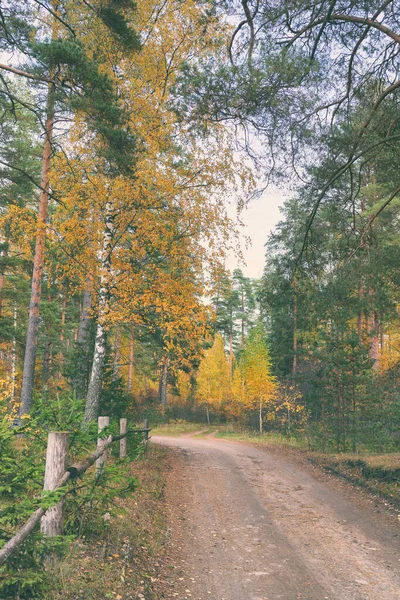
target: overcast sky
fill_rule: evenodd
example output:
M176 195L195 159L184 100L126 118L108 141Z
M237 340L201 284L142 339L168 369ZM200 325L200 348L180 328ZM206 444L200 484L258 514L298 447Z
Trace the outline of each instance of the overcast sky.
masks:
M282 217L279 208L283 203L285 199L284 190L279 190L271 188L265 192L259 199L251 201L248 206L243 212L241 217L245 226L241 228L242 236L242 249L247 266L240 266L247 277L259 278L262 274L265 260L265 250L264 245L267 239L268 235ZM238 266L237 258L232 255L227 262L227 266L231 271ZM245 241L246 236L250 237L252 242L246 250Z

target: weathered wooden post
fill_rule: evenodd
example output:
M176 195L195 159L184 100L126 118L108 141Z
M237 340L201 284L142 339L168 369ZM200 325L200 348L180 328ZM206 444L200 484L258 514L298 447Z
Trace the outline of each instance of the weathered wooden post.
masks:
M98 419L98 433L99 433L97 441L97 448L101 448L106 442L106 438L101 438L101 432L105 427L109 426L109 416L99 416ZM105 451L96 461L96 476L100 475L106 463L107 451Z
M120 440L120 458L125 458L127 453L127 438L125 437ZM125 418L121 418L120 421L120 435L126 434L127 430L127 419Z
M69 432L49 432L46 455L44 490L54 490L62 476L66 473L69 436ZM50 537L63 534L63 512L64 498L54 506L48 509L46 513L41 519L41 530L43 534Z
M145 419L144 422L144 441L146 441L147 443L149 435L148 434L148 419Z

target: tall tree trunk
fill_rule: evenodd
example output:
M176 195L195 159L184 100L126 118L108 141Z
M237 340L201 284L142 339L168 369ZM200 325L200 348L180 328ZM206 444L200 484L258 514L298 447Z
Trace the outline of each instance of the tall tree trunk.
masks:
M16 344L17 322L17 308L14 304L13 317L13 335L11 357L11 403L13 403L15 398L16 378L16 360L17 356L16 349Z
M114 349L113 370L113 378L114 382L118 377L118 374L119 368L118 368L120 352L120 329L119 325L116 325L114 341Z
M363 341L363 310L361 306L360 307L358 315L358 322L357 326L358 332L359 345L361 346ZM358 293L360 304L364 296L364 288L362 284L363 283L360 283Z
M233 337L232 326L230 330L229 343L229 373L230 379L232 382L233 374Z
M263 433L263 418L262 414L263 404L262 400L260 400L259 405L259 429L260 437Z
M339 369L337 371L337 421L336 444L336 449L339 453L341 449L341 436L342 414L341 410L342 404L341 385Z
M50 375L50 371L52 356L52 343L47 341L45 348L44 356L43 360L42 379L42 391L45 392L48 380Z
M206 405L206 413L207 425L210 425L210 418L209 407L210 406Z
M105 226L103 234L103 240L101 258L101 273L97 325L94 354L86 401L84 421L87 423L95 420L98 416L99 406L104 369L104 365L107 333L106 322L109 309L111 276L111 265L112 243L114 231L114 221L113 206L111 202L107 201L105 208Z
M165 408L167 404L167 386L168 364L168 357L164 357L162 364L159 383L159 389L160 401L163 408Z
M84 398L86 394L87 390L88 364L89 359L88 352L88 345L91 320L92 292L92 280L88 275L86 278L81 308L79 325L75 333L75 341L76 361L73 378L73 384L77 397Z
M66 308L67 303L65 291L64 289L63 297L61 317L61 321L60 344L60 350L58 356L58 369L57 378L60 379L62 378L62 369L64 357L63 349L65 338L65 330Z
M244 307L245 309L244 302L244 291L243 286L242 284L241 297L241 348L244 349L245 343L245 314Z
M91 279L88 275L85 282L85 286L83 294L82 308L81 312L80 319L77 336L77 343L82 349L85 348L88 341L89 336L90 320L90 313L92 302L92 293L91 288L92 284Z
M298 314L297 293L294 287L293 310L293 356L292 371L292 375L295 376L297 372L297 362L298 340Z
M130 332L129 356L128 373L128 391L131 392L132 390L133 375L134 355L134 328L132 328Z
M379 317L377 311L370 309L367 319L367 324L368 332L370 340L370 345L369 356L373 363L373 369L378 371L379 367L379 359L380 355L379 350ZM375 294L373 289L369 289L369 295L372 299Z
M40 307L46 233L46 224L48 212L51 157L54 122L55 92L54 84L50 83L48 89L46 113L45 136L43 148L41 183L41 188L39 200L38 222L36 238L30 301L27 336L26 341L20 407L18 415L29 414L31 410L38 336L39 318Z
M380 356L379 347L379 319L378 314L375 310L370 316L370 350L369 355L373 362L373 369L377 371L379 368L379 360Z
M0 316L2 315L3 299L3 289L4 285L5 277L4 273L5 267L2 267L0 263ZM0 256L3 258L7 257L8 253L6 248L3 247Z

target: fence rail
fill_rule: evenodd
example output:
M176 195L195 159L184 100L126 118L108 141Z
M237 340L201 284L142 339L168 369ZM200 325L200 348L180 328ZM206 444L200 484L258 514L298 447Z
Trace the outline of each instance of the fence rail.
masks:
M148 442L150 429L148 427L148 422L145 420L145 428L130 430L125 427L125 431L119 435L102 438L100 434L101 430L104 426L101 420L105 417L99 417L99 431L98 445L96 450L81 461L75 463L66 469L62 476L50 487L45 485L45 489L53 491L57 490L65 486L69 479L75 479L83 474L104 455L111 444L117 441L124 440L129 434L136 433L144 433L144 442ZM47 535L58 535L60 533L60 518L62 522L62 507L67 491L66 489L60 501L57 505L46 508L40 508L35 511L18 531L0 550L0 567L12 555L16 552L19 547L27 538L42 518L51 510L57 507L61 504L61 510L53 511L53 520L42 527L42 531ZM63 456L56 448L55 453L49 446L57 442L54 433L68 433L66 432L49 432L48 441L48 447L46 455L45 483L49 476L49 471L54 471L55 467L54 461L66 461L66 455ZM64 451L67 452L67 444L64 444ZM121 430L123 426L121 422L120 426ZM98 468L95 473L99 474ZM58 523L53 522L58 519Z

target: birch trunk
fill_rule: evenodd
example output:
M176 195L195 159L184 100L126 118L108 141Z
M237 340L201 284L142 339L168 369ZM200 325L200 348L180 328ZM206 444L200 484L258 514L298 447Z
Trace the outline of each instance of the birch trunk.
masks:
M87 395L84 420L87 423L95 420L98 416L99 406L103 376L107 334L106 323L107 316L109 309L110 294L111 264L112 244L114 229L114 222L113 207L111 202L107 202L105 209L105 226L103 234L103 238L101 258L101 272L97 326L94 354Z
M31 410L38 336L40 303L41 299L42 280L46 234L46 224L48 212L52 142L54 123L55 91L54 84L50 83L48 89L46 113L45 136L43 148L41 183L41 190L39 200L38 222L36 238L30 301L27 336L26 341L19 415L29 414Z

